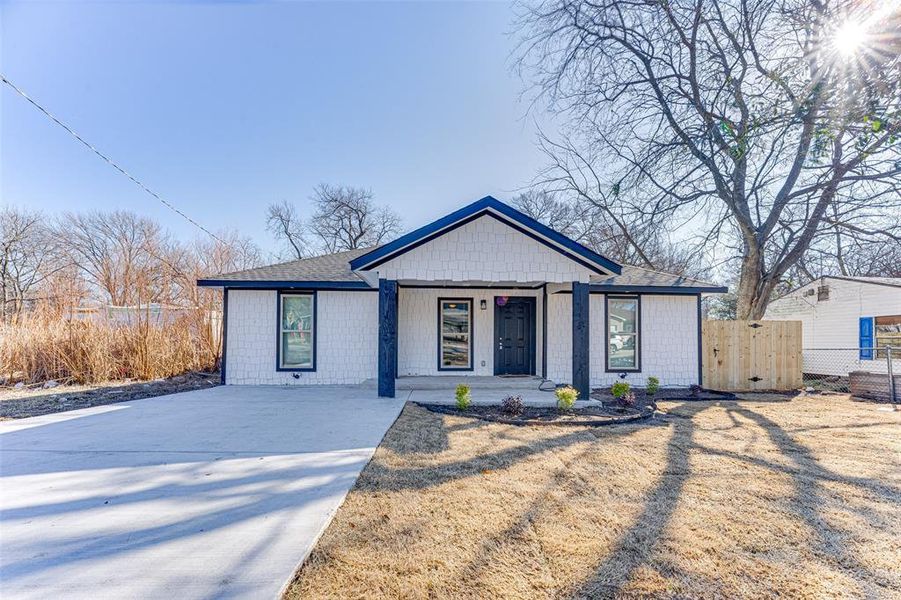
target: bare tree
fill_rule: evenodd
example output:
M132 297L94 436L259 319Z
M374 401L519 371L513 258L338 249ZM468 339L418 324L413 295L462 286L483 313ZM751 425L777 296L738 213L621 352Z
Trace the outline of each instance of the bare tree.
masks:
M44 281L63 268L53 240L48 234L43 215L35 212L7 207L0 210L0 295L2 302L0 312L6 319L17 314L23 309L24 304Z
M370 190L348 186L321 184L314 189L315 211L309 223L309 229L313 236L318 239L324 251L329 253L377 245L400 232L401 218L388 207L376 205Z
M166 237L158 224L147 218L125 211L116 211L109 213L66 214L54 225L54 236L66 253L69 261L78 269L87 280L110 304L120 306L153 301L166 294L165 288L172 284L165 277L159 263L155 258Z
M310 255L309 246L305 233L305 224L294 206L286 201L270 204L267 208L267 229L276 239L285 244L290 250L291 256L295 258L303 258Z
M666 231L650 220L632 219L627 226L623 224L629 235L624 235L623 228L609 217L608 213L593 202L578 196L571 200L561 200L557 193L544 190L530 190L513 198L511 203L524 213L609 258L625 264L631 264L692 277L709 277L709 267L698 249L685 244L677 244L670 241Z
M520 66L532 73L537 97L566 120L561 142L544 137L542 145L554 159L544 178L599 206L641 256L646 254L639 240L630 240L629 223L650 215L661 228L687 224L705 233L696 242L715 254L725 247L737 263L736 315L743 319L760 319L780 281L823 238L838 233L861 244L895 239L901 192L901 8L892 2L808 0L696 0L688 2L629 2L614 0L550 0L522 9Z

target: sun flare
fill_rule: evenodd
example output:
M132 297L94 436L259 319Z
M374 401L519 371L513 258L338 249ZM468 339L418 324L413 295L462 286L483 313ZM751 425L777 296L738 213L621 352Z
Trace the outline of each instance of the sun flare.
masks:
M836 49L842 56L849 57L856 55L863 49L866 44L868 35L866 30L863 24L853 20L849 20L838 28L835 33L833 39L833 44Z

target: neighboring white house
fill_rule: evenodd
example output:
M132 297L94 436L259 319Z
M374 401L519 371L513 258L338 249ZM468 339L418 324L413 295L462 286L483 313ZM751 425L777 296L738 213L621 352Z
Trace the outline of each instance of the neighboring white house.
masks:
M766 311L765 318L772 320L798 320L802 322L802 347L804 351L804 372L843 376L854 370L884 373L887 369L884 351L877 350L891 344L900 350L892 355L898 359L893 364L901 366L901 278L825 276L799 288L772 302Z
M225 336L222 371L225 384L347 384L378 378L379 396L393 396L396 376L531 375L573 384L580 392L624 378L641 387L650 375L658 376L663 384L684 386L700 383L700 295L726 292L724 287L675 275L621 265L598 254L489 196L384 245L295 261L199 280L198 285L224 288Z

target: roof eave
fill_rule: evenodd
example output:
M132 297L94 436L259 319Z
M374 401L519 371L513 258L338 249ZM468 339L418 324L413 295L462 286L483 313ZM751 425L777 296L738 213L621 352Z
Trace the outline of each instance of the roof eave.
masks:
M657 293L670 295L675 294L695 295L700 294L720 294L728 292L728 288L723 286L668 286L628 285L615 285L590 284L590 291L594 293L604 293L608 292L617 293L637 293L650 294Z
M269 290L296 289L323 290L354 290L358 289L367 290L375 289L364 281L308 281L262 280L239 280L207 278L209 279L198 279L196 284L200 287L214 287Z

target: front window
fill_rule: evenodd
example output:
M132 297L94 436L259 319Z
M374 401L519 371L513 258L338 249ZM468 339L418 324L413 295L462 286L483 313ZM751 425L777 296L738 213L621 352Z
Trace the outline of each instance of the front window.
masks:
M280 341L280 369L314 369L314 296L310 294L281 294L280 299Z
M875 334L875 345L877 349L877 358L885 358L886 353L885 350L878 350L890 346L893 348L893 357L897 356L901 356L901 315L895 315L893 316L880 316L874 318Z
M471 311L472 299L440 299L439 304L439 330L440 334L439 347L439 369L446 370L460 369L467 370L472 368L472 315Z
M608 346L607 363L608 370L639 370L639 297L607 297L607 342Z

